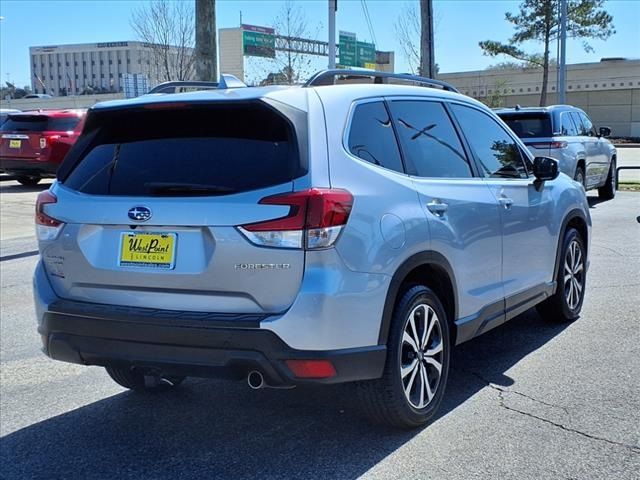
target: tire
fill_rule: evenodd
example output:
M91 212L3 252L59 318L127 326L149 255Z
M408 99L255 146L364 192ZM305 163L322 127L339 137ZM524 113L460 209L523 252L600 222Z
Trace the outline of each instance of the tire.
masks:
M568 228L564 236L556 279L557 285L555 294L538 305L537 310L544 319L556 322L570 322L576 320L579 316L584 299L586 280L586 252L583 239L577 230L573 228Z
M575 173L574 180L577 182L582 184L586 191L586 179L585 174L584 167L580 166L578 166Z
M442 304L434 292L425 286L417 285L409 288L405 291L394 310L387 345L387 358L383 375L380 379L369 381L357 382L355 385L360 403L367 415L379 422L396 427L408 429L418 427L427 423L436 413L443 397L448 376L451 346L448 320ZM419 339L423 345L417 350L406 340L406 336ZM411 320L412 318L418 334L406 333L412 331ZM429 334L423 342L425 328ZM427 375L427 382L423 382L423 374ZM438 376L437 364L441 365ZM426 355L430 351L434 352L430 355ZM405 371L403 377L402 367Z
M162 377L162 379L168 382L158 382L158 384L149 386L145 384L144 374L133 367L109 366L104 368L109 375L116 383L125 388L137 391L159 391L177 387L186 378L181 376Z
M610 165L609 172L606 181L604 185L598 189L598 195L600 199L606 200L610 200L614 198L616 193L617 188L616 175L616 159L612 158Z
M36 186L41 180L41 178L36 176L26 176L22 175L17 177L16 178L17 181L24 186Z

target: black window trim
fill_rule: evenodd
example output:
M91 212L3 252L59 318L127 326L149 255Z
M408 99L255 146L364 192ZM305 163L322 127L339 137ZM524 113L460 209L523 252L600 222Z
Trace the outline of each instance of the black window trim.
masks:
M521 139L511 132L510 129L506 128L498 121L487 112L475 105L470 103L452 100L448 103L459 105L476 110L486 116L495 123L515 142L518 147L523 165L524 165L527 178L505 177L498 178L494 177L485 177L482 173L481 163L475 152L470 145L463 130L460 127L460 130L465 139L465 141L468 145L472 154L472 158L480 175L483 180L493 181L497 180L501 181L506 180L510 182L515 181L530 181L534 178L528 164L532 161L532 155L524 145ZM460 126L460 125L454 111L450 112L455 119L457 125ZM525 155L529 160L529 162L525 161Z
M401 147L400 146L395 126L390 112L384 97L376 96L378 97L368 97L355 100L351 103L347 116L345 127L343 130L342 141L342 149L349 157L359 162L403 176L410 176L407 172L406 166ZM382 103L390 119L393 129L394 137L401 161L403 171L399 171L388 168L382 165L377 165L359 157L349 150L349 138L356 108L360 105L370 103L375 103L377 102Z

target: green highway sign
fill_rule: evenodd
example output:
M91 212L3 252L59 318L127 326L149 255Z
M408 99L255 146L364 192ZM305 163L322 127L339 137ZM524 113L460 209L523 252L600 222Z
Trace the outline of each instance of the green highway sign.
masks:
M368 64L375 64L376 56L375 44L358 41L354 33L341 31L339 34L339 43L340 65L346 67L364 67Z
M243 36L242 40L243 44L243 54L249 56L254 56L271 58L275 58L275 31L273 28L242 24Z

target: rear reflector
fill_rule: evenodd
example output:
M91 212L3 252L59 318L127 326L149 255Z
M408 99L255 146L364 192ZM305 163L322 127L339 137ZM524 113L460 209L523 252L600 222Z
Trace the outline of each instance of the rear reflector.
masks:
M343 227L347 223L353 204L353 197L348 191L339 189L329 189L314 188L303 191L283 194L263 198L259 203L265 205L281 205L290 207L288 215L279 218L243 225L239 229L249 240L258 245L264 246L286 248L302 248L313 249L330 247L335 243Z
M287 367L291 370L295 377L300 378L330 378L335 376L336 372L335 368L331 362L327 360L287 360L286 363Z
M36 225L36 233L39 240L54 240L58 235L64 224L58 220L47 215L44 211L44 205L55 204L57 201L57 197L49 191L43 191L38 195L36 203L35 221Z

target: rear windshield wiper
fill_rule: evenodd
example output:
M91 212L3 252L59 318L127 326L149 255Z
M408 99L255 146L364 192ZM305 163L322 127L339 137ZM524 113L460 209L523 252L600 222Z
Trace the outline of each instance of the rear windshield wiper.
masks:
M238 190L228 187L215 185L180 183L151 182L149 183L145 183L145 190L148 194L163 196L177 196L186 194L191 195L218 195L236 193Z

